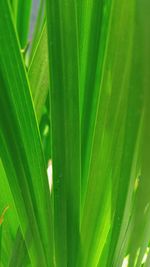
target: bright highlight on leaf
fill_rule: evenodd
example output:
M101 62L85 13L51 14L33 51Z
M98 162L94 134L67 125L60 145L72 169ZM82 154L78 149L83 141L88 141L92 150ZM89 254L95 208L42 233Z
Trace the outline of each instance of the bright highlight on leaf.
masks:
M149 16L150 0L39 0L0 0L0 213L0 267L139 267L150 267L150 109L150 20Z
M123 261L122 267L127 267L128 265L128 258L130 257L126 256Z
M52 185L53 181L52 176L52 162L53 161L49 160L48 165L47 172L49 184L50 191L52 191Z

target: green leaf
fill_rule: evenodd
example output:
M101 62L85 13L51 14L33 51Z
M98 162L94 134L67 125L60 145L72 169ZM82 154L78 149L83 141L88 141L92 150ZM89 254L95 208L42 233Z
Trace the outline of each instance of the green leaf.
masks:
M18 228L16 236L14 243L14 246L13 246L11 258L9 263L9 267L16 267L27 266L27 265L29 261L28 254L25 244L20 228Z
M108 3L108 11L110 7L110 13L108 13L108 28L103 27L107 32L107 37L102 65L102 69L99 92L99 98L94 126L92 146L91 150L88 174L88 186L84 205L81 232L83 250L80 262L84 266L97 266L110 226L111 226L112 234L108 256L108 266L116 266L114 263L114 252L118 241L124 213L130 180L130 176L134 159L136 143L141 116L138 112L138 106L141 107L140 93L135 96L135 85L131 77L135 77L133 71L131 72L132 61L131 52L132 52L134 7L131 1L129 6L124 2L112 1ZM107 218L107 214L105 208L108 212L111 204L111 220ZM103 238L102 233L105 223L107 224L107 230ZM124 228L124 232L128 224L128 216ZM88 234L86 227L89 221ZM111 203L109 199L111 193ZM125 20L128 15L128 21ZM130 91L130 85L133 90ZM89 111L93 112L93 108ZM133 125L131 130L130 125Z
M49 51L50 73L50 80L51 88L50 92L51 98L51 112L52 134L52 150L53 172L54 196L54 212L55 238L56 266L75 266L77 258L77 247L80 241L79 237L80 217L80 132L79 95L79 81L78 74L79 70L78 61L77 22L76 5L75 1L52 1L47 1L47 19L48 39Z
M18 43L14 29L7 1L3 0L0 3L0 61L0 126L1 154L2 159L14 200L18 215L22 232L24 237L31 261L34 266L46 266L53 266L53 244L52 221L52 214L50 200L50 196L44 158L36 120L32 103L31 95L29 90L29 86L19 49ZM10 111L11 117L9 115L8 110Z
M24 49L27 44L28 40L29 27L30 23L30 16L31 12L32 0L26 0L28 1L20 0L14 0L12 4L13 10L14 20L15 24L18 34L20 42L21 48L23 48Z
M28 75L29 80L35 109L38 121L39 123L42 115L43 109L44 104L45 104L48 93L49 85L49 77L48 60L48 56L47 37L46 24L45 24L38 40L38 42L31 62L29 66Z
M1 160L0 161L0 209L0 215L5 212L3 219L3 221L0 227L3 227L3 232L1 240L1 257L0 257L3 263L7 266L9 262L9 258L12 250L14 240L18 226L19 223L13 199L9 185L7 179Z
M90 163L92 146L93 144L93 138L95 126L95 120L98 108L98 100L100 93L100 86L102 78L102 75L104 60L107 37L107 33L109 29L110 5L106 2L105 6L103 1L85 1L86 3L83 2L81 24L80 52L80 105L81 113L82 145L82 208L84 203L88 180L89 165ZM86 8L83 6L86 5Z
M140 80L141 96L144 89L143 100L144 98L144 113L142 125L142 130L140 146L139 152L140 164L139 163L140 175L138 181L138 186L135 198L135 202L132 217L132 224L131 226L134 230L130 236L129 244L130 258L129 262L129 266L132 266L138 251L140 249L135 266L137 267L140 266L146 250L148 246L150 238L150 211L149 207L150 201L150 182L149 178L150 168L149 160L150 154L150 136L149 117L150 113L149 106L150 97L149 88L150 81L149 74L150 62L149 64L150 57L149 48L150 40L149 21L148 10L150 6L148 1L144 1L142 10L140 7L140 3L136 3L136 17L137 25L135 29L136 31L135 35L137 40L135 48L135 54L138 59L139 64L135 66L140 68L139 77L140 75ZM138 28L138 33L136 32Z
M129 54L126 58L129 60L127 81L126 85L127 95L127 112L125 120L125 130L122 155L120 164L119 181L115 214L112 227L112 234L108 259L107 266L114 266L118 265L119 260L121 247L123 243L123 239L126 234L127 229L129 222L131 209L130 208L129 198L134 189L134 183L136 176L136 166L138 157L137 152L141 122L143 118L143 99L144 89L142 86L142 79L141 70L140 70L142 54L139 53L138 44L139 39L138 39L136 34L135 19L136 4L133 0L127 5L126 1L124 2L115 1L114 10L113 14L116 15L116 24L118 24L118 11L123 15L119 17L124 21L124 27L121 29L125 37L125 32L128 32L128 39L126 36L126 46L121 48L125 51L129 50ZM126 19L128 13L128 25ZM122 64L125 64L125 61L122 61ZM120 22L122 28L123 23ZM120 67L118 70L120 71Z

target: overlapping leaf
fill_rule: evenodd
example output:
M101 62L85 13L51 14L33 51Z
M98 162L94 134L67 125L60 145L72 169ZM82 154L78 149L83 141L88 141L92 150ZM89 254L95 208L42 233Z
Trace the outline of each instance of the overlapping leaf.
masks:
M1 1L0 6L0 30L1 34L0 39L0 56L1 60L0 65L0 73L1 117L0 119L1 127L0 135L1 139L1 155L13 196L19 219L21 228L29 253L32 264L36 266L41 265L53 265L53 245L52 222L50 200L48 183L45 164L38 130L34 112L28 83L24 67L22 61L18 43L12 22L9 8L6 1ZM8 114L8 109L10 113ZM49 255L51 256L49 260Z

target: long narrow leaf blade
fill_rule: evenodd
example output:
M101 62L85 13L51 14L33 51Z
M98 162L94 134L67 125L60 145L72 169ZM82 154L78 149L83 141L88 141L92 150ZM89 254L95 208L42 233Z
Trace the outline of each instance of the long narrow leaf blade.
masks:
M0 121L1 125L0 131L1 143L1 153L2 159L12 192L19 218L22 230L30 256L30 257L35 265L41 264L53 266L53 245L52 222L52 216L51 211L49 190L45 164L38 130L32 103L31 95L29 90L29 86L26 75L25 70L19 49L18 41L15 33L7 1L0 1L0 30L1 34L0 39L0 92L1 96L0 101L1 117ZM11 113L11 117L8 116L7 111L8 107Z
M47 24L48 34L49 56L50 67L51 101L52 142L52 150L54 190L54 213L56 252L56 264L63 267L67 266L75 266L76 264L77 246L79 242L80 212L80 144L79 115L79 89L78 66L77 24L76 2L74 1L52 1L47 1Z

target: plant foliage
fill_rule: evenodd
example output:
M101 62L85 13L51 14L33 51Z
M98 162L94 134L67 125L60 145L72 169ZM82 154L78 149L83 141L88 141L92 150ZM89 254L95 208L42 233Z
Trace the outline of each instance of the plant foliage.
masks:
M139 267L150 267L150 126L149 122L150 114L150 21L149 16L150 4L149 0L67 0L41 0L38 7L38 11L33 15L35 8L34 1L14 0L0 0L0 7L0 266L5 267Z

